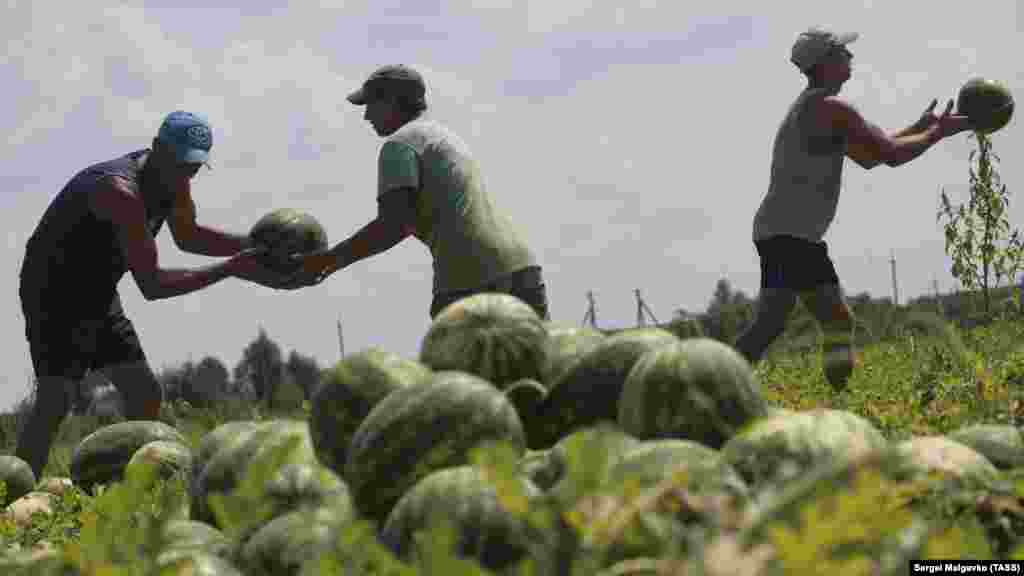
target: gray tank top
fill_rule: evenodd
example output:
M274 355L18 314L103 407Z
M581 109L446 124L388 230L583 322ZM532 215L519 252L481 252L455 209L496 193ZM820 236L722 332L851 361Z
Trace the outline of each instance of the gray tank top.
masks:
M841 174L848 141L845 135L838 136L830 130L816 127L807 111L808 105L813 99L824 97L824 89L807 89L795 99L779 128L774 142L769 189L756 214L753 227L753 241L784 235L796 237L813 242L821 242L835 216L841 187Z

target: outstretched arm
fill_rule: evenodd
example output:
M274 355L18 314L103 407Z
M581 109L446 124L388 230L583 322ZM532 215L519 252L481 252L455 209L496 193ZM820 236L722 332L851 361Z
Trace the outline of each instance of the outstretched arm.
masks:
M197 222L196 208L190 192L190 184L186 181L180 189L176 190L172 216L169 223L176 245L185 252L214 257L228 257L255 245L247 235L232 234L212 227L202 225Z
M378 198L378 217L348 238L327 251L306 256L302 259L303 275L308 283L320 280L334 272L357 262L388 250L413 233L416 198L416 191L411 188L396 188L385 193Z

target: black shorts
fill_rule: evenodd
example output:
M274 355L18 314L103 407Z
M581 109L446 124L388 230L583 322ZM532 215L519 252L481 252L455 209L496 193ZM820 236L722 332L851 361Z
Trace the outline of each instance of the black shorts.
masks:
M433 319L444 307L458 300L475 294L491 292L508 294L518 298L532 307L542 319L549 319L548 304L546 294L546 289L539 266L531 266L504 276L486 285L476 289L447 292L434 295L430 310L430 315Z
M82 379L87 371L117 364L133 363L146 360L140 341L130 320L126 318L119 297L116 292L108 309L85 312L74 309L73 297L65 297L69 302L52 297L43 297L23 281L20 292L26 333L36 377L59 376L74 380Z
M775 236L754 242L760 258L761 274L761 288L781 288L799 292L812 290L825 285L839 285L839 279L824 242L814 242L790 236Z

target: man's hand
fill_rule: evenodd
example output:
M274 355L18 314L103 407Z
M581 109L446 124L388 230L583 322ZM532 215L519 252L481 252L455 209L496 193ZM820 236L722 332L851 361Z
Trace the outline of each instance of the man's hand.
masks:
M320 283L340 268L336 264L336 258L328 249L303 255L299 254L292 256L292 261L299 265L299 270L288 278L288 286L298 287L315 285Z
M229 261L229 269L232 276L274 289L294 289L300 287L291 281L291 276L273 270L265 265L266 258L269 251L263 247L257 247L244 250L232 257Z
M971 124L969 118L965 115L952 114L952 110L954 102L950 98L945 109L941 115L936 118L936 123L938 126L938 134L940 138L945 138L959 133L971 129Z
M938 121L938 116L933 112L937 104L937 99L933 99L922 115L920 117L910 128L910 133L917 133L924 132Z

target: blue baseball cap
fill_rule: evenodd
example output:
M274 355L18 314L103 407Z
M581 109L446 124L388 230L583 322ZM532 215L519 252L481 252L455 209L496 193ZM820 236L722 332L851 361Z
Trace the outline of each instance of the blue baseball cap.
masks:
M178 163L206 163L212 146L212 131L207 120L200 115L183 111L174 111L167 115L160 126L157 139L164 143L171 145Z

